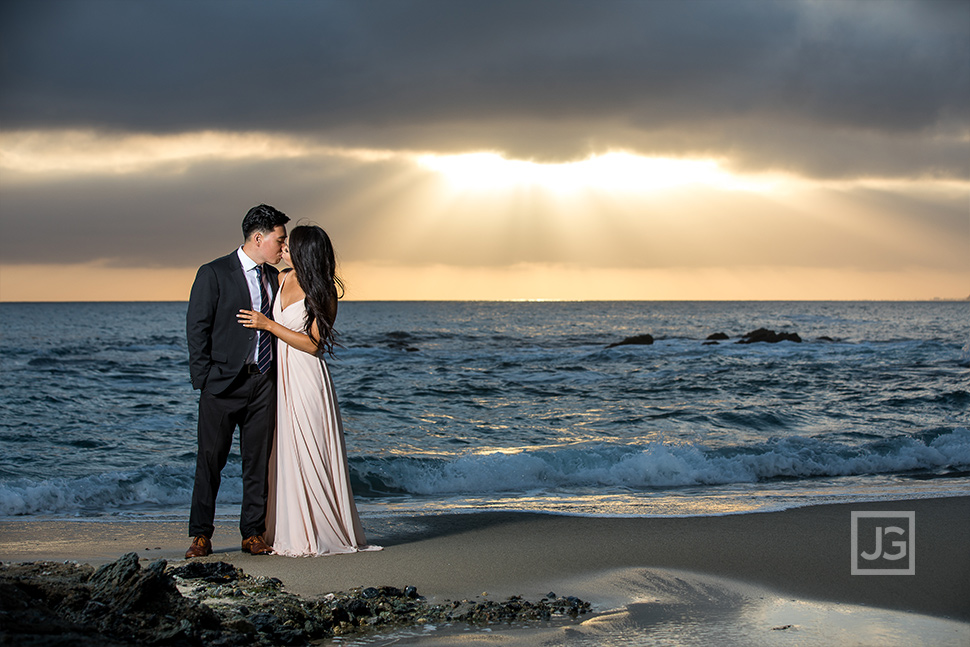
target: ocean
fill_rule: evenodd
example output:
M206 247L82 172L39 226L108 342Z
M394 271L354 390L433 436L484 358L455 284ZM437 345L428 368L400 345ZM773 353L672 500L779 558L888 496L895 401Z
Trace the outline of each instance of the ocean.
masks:
M970 302L342 302L338 316L339 350L329 362L342 410L353 482L364 523L405 516L488 510L515 510L577 515L632 516L686 516L748 513L815 504L970 494ZM0 518L36 519L157 520L187 519L194 473L197 397L189 383L184 327L186 303L2 303L0 349ZM237 519L242 494L238 443L227 464L217 510L218 519ZM796 333L802 342L739 344L741 336L760 328ZM609 346L628 337L650 333L654 344ZM714 344L706 338L716 332L729 337Z

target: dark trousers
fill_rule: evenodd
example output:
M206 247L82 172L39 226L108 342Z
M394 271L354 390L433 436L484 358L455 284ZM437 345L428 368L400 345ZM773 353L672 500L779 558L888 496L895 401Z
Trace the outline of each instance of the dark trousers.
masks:
M200 395L198 426L198 450L196 472L189 524L189 536L212 536L214 529L215 502L221 482L221 472L227 462L236 426L240 428L240 449L242 461L243 496L240 518L240 530L243 538L265 533L266 506L268 487L267 478L268 464L276 422L275 371L271 369L266 375L241 375L226 392L215 395L203 389Z

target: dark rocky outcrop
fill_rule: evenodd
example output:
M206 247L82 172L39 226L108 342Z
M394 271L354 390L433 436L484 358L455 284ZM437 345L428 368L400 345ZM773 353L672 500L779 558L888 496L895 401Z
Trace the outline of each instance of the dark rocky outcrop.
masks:
M717 332L710 335L705 340L712 341L719 341L728 340L729 336L725 333L721 332Z
M285 592L281 581L275 578L251 577L227 563L194 561L166 571L166 561L159 560L142 569L134 552L98 569L79 564L46 562L0 565L0 644L38 646L203 645L232 647L246 645L306 645L322 639L386 628L440 622L461 622L479 624L538 621L577 617L590 611L590 604L574 597L558 597L551 593L536 603L514 596L504 601L464 600L431 606L413 587L369 587L307 600Z
M136 554L131 553L94 571L90 566L68 563L62 564L43 562L3 566L0 570L0 643L25 645L69 644L73 645L160 644L199 644L221 626L217 615L209 608L181 595L171 577L165 573L166 562L160 559L142 570Z
M654 343L654 338L649 334L643 334L630 337L618 342L611 343L605 348L611 348L624 345L650 345Z
M777 343L783 341L789 341L799 343L803 342L797 333L789 333L785 332L779 333L764 328L760 328L744 335L737 343L742 344L761 343L759 342L770 343Z

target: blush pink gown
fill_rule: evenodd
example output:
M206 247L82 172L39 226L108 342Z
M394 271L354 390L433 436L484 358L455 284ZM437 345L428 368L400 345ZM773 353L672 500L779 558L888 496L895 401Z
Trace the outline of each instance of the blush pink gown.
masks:
M277 426L269 469L269 486L266 539L277 554L292 556L325 555L382 549L367 544L351 488L341 417L328 368L324 360L277 341ZM302 299L283 310L278 298L274 307L274 319L288 328L302 332L304 328L305 305Z

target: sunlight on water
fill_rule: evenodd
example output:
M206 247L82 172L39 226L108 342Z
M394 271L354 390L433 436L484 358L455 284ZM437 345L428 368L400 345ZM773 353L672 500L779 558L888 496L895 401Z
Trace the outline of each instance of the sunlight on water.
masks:
M358 508L363 516L372 518L447 513L471 513L487 511L511 511L598 517L669 517L714 516L775 511L807 506L850 501L865 502L967 495L970 490L970 478L953 478L942 485L933 481L899 485L886 478L867 477L856 479L820 480L811 488L802 483L773 486L751 484L669 489L640 492L625 489L609 493L591 493L587 490L528 491L514 494L466 494L447 497L378 497L358 500Z

